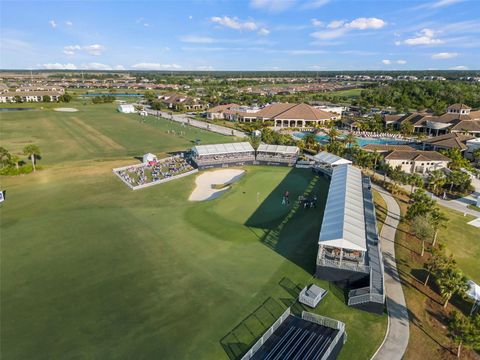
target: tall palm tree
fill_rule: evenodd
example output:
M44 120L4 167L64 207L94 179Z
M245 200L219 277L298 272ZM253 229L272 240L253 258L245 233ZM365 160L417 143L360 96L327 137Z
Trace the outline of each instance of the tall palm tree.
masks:
M31 158L33 168L34 172L36 171L35 162L35 158L41 155L40 149L37 145L31 144L25 146L23 151L25 155Z
M411 193L412 195L414 187L422 187L424 183L424 181L422 177L417 173L412 173L408 178L408 182L410 186L411 184Z
M11 159L11 155L8 151L8 150L3 147L0 147L0 163L2 164L2 168L6 162L7 164Z
M437 190L445 184L446 180L445 174L440 170L433 170L429 175L428 179L428 183L432 188L433 193L437 194Z
M351 132L350 132L345 136L344 140L346 145L350 148L354 145L352 144L356 144L356 139L355 135Z
M430 214L430 222L433 228L434 232L432 247L434 247L436 243L438 232L440 228L445 228L447 223L449 219L442 213L438 207L435 207Z

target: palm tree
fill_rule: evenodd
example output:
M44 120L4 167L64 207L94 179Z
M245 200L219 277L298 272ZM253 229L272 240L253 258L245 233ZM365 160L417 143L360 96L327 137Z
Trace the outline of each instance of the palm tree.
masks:
M477 149L473 152L473 154L474 160L478 162L480 159L480 148L479 148Z
M25 155L31 158L33 168L34 172L36 171L35 162L35 158L41 155L40 149L37 145L31 144L25 146L23 151Z
M437 272L449 262L449 260L454 261L453 258L449 258L445 256L444 249L444 245L442 245L437 248L433 248L431 251L431 255L429 259L425 262L424 266L427 272L427 276L424 282L424 286L427 286L429 279L431 275Z
M438 232L441 227L445 228L447 223L449 219L442 213L438 207L435 207L430 214L430 222L433 228L434 232L432 247L434 247L436 243Z
M352 144L356 144L356 139L355 135L351 132L350 132L345 136L344 140L346 145L350 148L354 145Z
M19 168L19 164L20 160L21 160L19 156L15 154L12 154L11 157L10 161L15 164L17 171Z
M455 311L450 314L448 326L448 336L458 345L457 352L457 357L459 358L461 354L461 348L463 344L467 348L473 348L478 345L480 336L480 315L478 314L472 317L466 317Z
M5 163L9 163L11 159L11 155L8 150L3 147L0 147L0 163L2 164L2 168L3 167Z
M467 279L460 270L455 264L454 264L440 271L440 272L436 278L436 282L439 288L441 296L443 297L444 301L443 307L446 308L453 294L459 293L462 297L469 288L468 284Z
M449 191L451 193L454 186L456 186L460 185L463 179L463 172L458 170L452 170L447 176L446 183L449 183L450 185Z
M420 188L423 186L424 182L423 178L417 173L413 173L408 176L408 184L411 185L411 195L413 192L414 187L416 187Z
M437 194L437 190L445 184L446 180L445 174L440 170L433 170L429 175L428 179L428 183L432 188L433 193Z

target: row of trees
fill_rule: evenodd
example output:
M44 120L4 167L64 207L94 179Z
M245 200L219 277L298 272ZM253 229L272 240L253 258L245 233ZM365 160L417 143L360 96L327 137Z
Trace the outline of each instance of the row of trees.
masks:
M23 151L23 155L27 156L31 161L32 164L30 168L23 166L25 165L19 155L11 153L4 147L0 147L0 166L1 164L0 174L5 175L15 175L23 173L28 173L33 170L36 171L36 160L40 157L41 153L40 149L37 145L33 144L29 144L24 147Z
M115 96L105 95L99 95L101 96L96 96L92 98L92 103L94 104L109 103L113 103L115 100Z
M427 108L432 109L435 113L440 114L444 112L447 106L457 102L465 103L473 107L480 107L480 84L476 83L471 83L448 81L397 81L386 84L378 84L362 91L358 101L358 105L365 108L371 107L390 106L401 112L407 112L411 109L421 110Z

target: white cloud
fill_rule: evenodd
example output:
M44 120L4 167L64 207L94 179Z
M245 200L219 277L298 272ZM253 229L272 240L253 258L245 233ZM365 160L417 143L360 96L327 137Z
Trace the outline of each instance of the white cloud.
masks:
M188 43L196 43L200 44L213 43L215 42L215 39L208 37L193 35L184 35L179 37L180 41Z
M270 34L270 31L269 30L265 28L261 28L258 32L259 35L266 36Z
M342 36L347 33L347 29L341 28L339 29L330 30L324 31L318 31L311 34L312 37L319 40L325 40L337 38Z
M63 52L65 55L69 55L70 56L74 55L78 52L84 52L90 55L98 56L101 55L105 48L103 45L97 44L93 44L91 45L87 45L83 46L79 45L69 45L64 47Z
M470 69L466 66L460 65L458 66L450 67L449 70L466 70Z
M58 63L48 63L40 65L42 68L50 70L75 70L77 69L76 65L75 65L71 63L64 64Z
M198 65L197 70L204 71L212 71L214 70L213 66L209 65L201 65L203 66L199 66Z
M131 66L132 69L141 70L176 70L181 69L181 66L177 64L170 64L150 63L139 63Z
M64 23L68 26L73 26L73 22L69 21L67 21Z
M220 25L226 27L237 30L245 30L250 31L257 30L258 26L255 22L251 21L245 21L243 22L236 17L231 17L225 16L221 17L215 16L210 19L212 22Z
M407 61L402 59L396 60L385 59L381 62L385 65L389 65L393 64L404 65L408 62Z
M328 28L335 29L342 27L345 23L345 21L341 20L333 20L335 21L331 21L327 26Z
M436 38L437 32L429 28L425 28L418 32L414 38L409 38L403 41L396 41L394 44L399 45L403 44L411 46L428 45L439 45L444 43L446 41Z
M325 24L321 21L317 19L313 18L312 20L311 18L311 24L316 27L320 27L324 25Z
M78 65L78 66L72 63L68 63L64 64L60 63L48 63L40 65L36 65L39 67L50 70L97 70L101 71L118 70L125 70L125 67L122 65L111 66L103 63L91 62L93 63L89 63Z
M321 7L329 3L331 1L329 0L310 0L306 2L300 7L303 9L316 9Z
M458 3L463 1L465 0L439 0L434 3L430 4L430 7L433 8L439 8L444 7Z
M57 27L57 23L53 20L51 20L50 19L49 24L52 28L56 28Z
M327 26L328 30L321 31L317 31L311 34L311 36L317 39L322 40L332 39L340 37L346 34L350 31L357 30L378 29L382 28L387 24L384 20L376 18L357 18L349 22L342 20L334 20L330 22Z
M363 30L368 29L378 29L382 28L387 24L384 20L372 17L373 18L358 18L345 25L347 28Z
M284 11L288 9L294 5L296 1L294 0L250 0L250 6L256 9L259 9L271 12L279 12Z
M458 53L454 52L453 53L445 52L440 52L442 53L437 53L432 55L431 58L434 59L450 59L454 58L458 56Z
M191 15L187 17L189 18L187 19L192 20L193 18L193 16Z

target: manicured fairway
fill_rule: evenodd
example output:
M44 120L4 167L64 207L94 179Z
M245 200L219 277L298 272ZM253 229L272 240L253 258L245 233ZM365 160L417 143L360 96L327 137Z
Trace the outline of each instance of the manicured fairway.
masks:
M212 202L189 202L188 198L194 186L195 176L132 192L111 172L112 168L131 163L145 152L163 153L186 149L198 138L203 143L226 142L234 139L178 125L167 120L149 117L144 124L137 115L123 115L116 112L113 105L83 105L77 102L71 105L80 109L78 113L60 113L47 110L2 114L2 146L18 153L26 143L34 142L41 147L43 170L26 176L1 177L2 189L7 189L7 200L0 209L1 229L0 267L1 305L1 359L226 359L234 353L246 349L265 328L271 325L275 316L292 303L299 289L312 281L319 232L328 183L307 170L266 167L246 167L247 174L225 194ZM347 325L348 341L341 354L342 359L368 359L382 340L386 325L386 318L346 307L343 291L325 282L314 281L330 291L317 311L322 314L345 321ZM319 201L317 209L299 209L294 206L297 196L305 193L316 194ZM290 191L291 206L281 206L281 197L285 190ZM252 312L259 308L259 322L252 321ZM178 135L169 134L174 129Z
M157 153L183 150L192 146L195 139L200 139L201 143L214 143L236 141L232 138L191 127L184 127L177 123L153 117L143 118L136 114L123 114L116 112L114 104L100 105L84 105L77 103L67 105L80 109L74 113L66 113L44 110L4 113L0 113L1 119L2 146L14 153L21 154L24 146L30 143L38 144L42 151L42 159L38 164L49 165L67 161L131 156L140 156L147 152ZM29 105L38 108L38 105Z
M308 189L323 200L328 186L324 180L313 177L310 171L266 167L248 168L247 173L228 193L213 202L193 203L186 201L195 181L192 177L135 192L129 190L109 172L113 164L91 163L76 169L57 167L29 176L5 179L4 184L8 190L8 201L2 208L2 262L1 266L2 354L4 359L101 358L223 359L228 357L220 342L247 316L269 298L284 306L294 298L282 283L305 285L311 277L315 259L315 246L323 208L295 211L281 205L281 194L288 188L293 199ZM354 352L358 359L367 359L383 337L385 318L348 308L344 303L343 294L321 283L331 290L320 309L321 313L347 321L349 340L342 355L345 360Z

